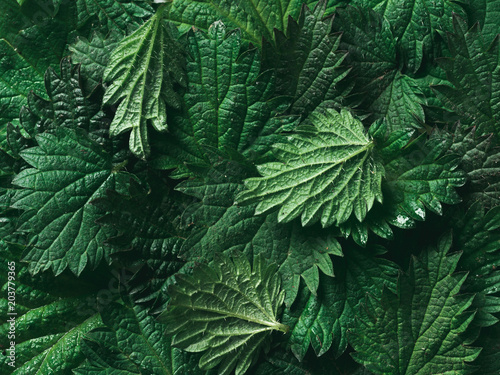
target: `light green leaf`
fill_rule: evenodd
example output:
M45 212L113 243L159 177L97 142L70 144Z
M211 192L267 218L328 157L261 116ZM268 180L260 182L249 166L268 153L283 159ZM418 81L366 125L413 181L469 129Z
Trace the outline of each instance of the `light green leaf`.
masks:
M148 132L147 127L150 122L158 132L167 131L166 106L180 107L180 100L175 90L175 84L185 85L185 76L183 64L183 54L168 25L163 21L163 12L164 8L160 8L152 18L131 35L123 39L111 55L109 63L104 72L104 82L110 83L106 91L103 101L111 105L116 104L122 99L110 127L110 135L115 136L131 129L130 142L130 150L139 157L146 158L149 154Z
M308 125L297 129L295 133L287 137L287 143L279 143L274 146L277 162L261 165L257 168L263 177L246 179L245 185L248 190L241 193L237 199L238 203L259 201L255 213L261 214L281 205L278 216L279 222L287 222L300 215L303 226L320 220L323 227L343 223L354 213L358 221L362 221L372 206L375 199L382 201L381 182L384 167L374 157L371 152L374 144L365 133L362 123L354 118L346 109L339 113L332 109L314 111L308 118Z
M447 255L452 238L446 237L440 241L437 250L431 248L425 251L417 258L413 258L408 273L400 276L396 294L386 289L381 298L368 298L366 308L356 321L356 326L352 331L349 341L356 351L351 356L374 374L468 374L468 367L464 361L473 361L478 355L481 349L468 346L461 334L465 332L473 318L473 314L464 312L471 304L473 297L457 296L466 277L464 273L454 273L460 254Z
M222 255L209 266L202 264L193 270L193 275L178 275L177 282L168 289L171 298L170 307L162 316L167 325L167 333L175 334L172 344L191 352L205 352L199 363L201 369L209 369L218 365L218 374L227 375L235 369L236 375L244 374L255 360L262 346L274 330L286 332L289 328L277 321L278 308L282 305L284 294L280 290L280 281L275 266L267 266L263 257L256 257L252 267L244 255L233 256L232 260Z
M107 256L103 243L110 233L95 224L100 215L98 209L89 203L93 200L104 196L107 189L114 189L120 191L125 187L131 175L114 170L110 156L96 143L90 140L84 132L76 132L68 129L58 128L56 134L41 134L36 137L38 146L26 150L21 153L22 158L33 167L24 170L15 177L13 184L19 187L15 194L13 207L24 211L20 230L28 231L32 237L32 247L28 248L23 260L30 262L30 272L37 273L51 268L57 276L68 267L74 273L78 275L87 267L94 268L98 265L102 258Z

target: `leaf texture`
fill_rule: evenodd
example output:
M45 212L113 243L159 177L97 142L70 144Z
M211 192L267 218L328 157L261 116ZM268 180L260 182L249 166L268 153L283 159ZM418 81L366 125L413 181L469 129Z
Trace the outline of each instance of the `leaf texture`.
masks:
M74 273L78 275L87 267L95 268L106 254L102 244L109 234L102 228L94 226L100 215L96 207L88 204L93 200L104 196L107 189L114 189L120 191L125 187L131 175L121 172L114 171L110 156L97 144L89 139L85 133L59 128L55 134L39 134L36 139L38 146L23 151L20 156L33 167L24 170L15 177L13 184L18 187L14 199L13 207L25 211L21 230L28 231L32 237L32 245L23 258L30 263L30 272L37 273L51 268L57 276L68 267Z
M15 319L15 332L10 331L11 323L6 319L0 326L1 337L0 344L4 350L11 347L11 341L15 341L15 354L8 349L0 358L0 370L3 374L24 375L22 374L48 375L53 373L70 374L72 369L84 361L85 357L79 345L80 339L89 331L102 325L101 319L91 304L94 299L87 286L81 280L77 282L67 275L55 280L46 274L33 277L29 274L27 266L19 261L20 249L0 240L0 253L4 261L1 266L1 280L3 295L0 301L0 309L8 319ZM9 290L15 290L15 303L9 302L7 298ZM15 367L10 366L10 353L15 355ZM8 280L9 271L16 275L13 281ZM15 268L9 268L10 264L15 264ZM17 314L7 315L9 311ZM9 336L14 332L15 338Z
M256 50L252 49L241 54L241 37L239 31L227 32L226 27L223 23L217 22L210 26L206 34L198 30L189 32L188 37L188 54L193 58L188 60L187 67L188 86L184 98L184 111L173 118L168 133L158 145L165 161L158 161L163 169L181 167L178 173L181 178L182 164L206 165L211 157L208 149L236 151L252 161L264 158L277 138L276 133L284 128L289 129L295 125L294 119L287 116L277 116L277 111L287 109L282 98L273 99L274 89L274 79L271 71L260 74L260 57Z
M168 333L175 334L172 344L191 352L205 352L199 363L201 369L209 369L217 365L219 374L229 374L234 368L237 375L244 374L256 358L260 349L274 329L285 333L289 328L276 320L278 309L282 304L284 295L280 290L280 282L274 266L266 266L264 257L255 258L253 268L243 255L228 257L221 255L217 262L209 266L202 264L194 270L192 275L178 275L177 282L168 289L171 297L170 307L164 315Z
M450 85L438 85L433 87L444 101L461 116L462 121L466 124L476 126L479 135L494 131L498 138L500 120L498 116L500 112L500 60L498 52L499 42L498 37L491 45L485 43L479 25L475 24L467 31L467 23L458 17L454 17L454 34L449 34L448 41L452 57L441 59L441 66L446 72Z
M159 132L167 130L166 106L180 107L180 101L174 85L185 86L185 76L182 50L172 35L169 26L163 21L163 8L160 8L150 20L129 36L123 39L111 55L109 63L104 72L104 81L109 83L103 101L111 105L116 104L123 99L119 104L114 118L110 126L110 135L115 136L131 129L130 142L130 150L140 158L146 158L149 154L148 132L147 128L149 122Z
M87 375L94 374L116 374L127 375L131 374L152 375L179 375L183 374L198 375L206 374L206 372L197 369L196 364L189 355L171 346L171 338L163 333L164 327L148 314L148 310L143 307L113 302L104 308L101 314L105 327L96 329L88 333L83 341L82 349L89 359L81 366L74 370L75 374Z
M459 258L457 254L447 255L451 242L449 236L440 241L437 251L433 249L425 250L419 258L413 258L408 273L400 276L396 295L386 289L381 299L367 299L366 312L358 319L349 340L356 352L352 354L353 358L375 374L432 374L448 373L465 374L469 371L465 361L473 361L478 355L481 349L468 346L462 334L467 329L474 315L465 312L472 302L472 297L462 297L457 295L466 278L466 274L454 273Z
M346 93L341 91L336 85L347 75L348 69L342 66L346 53L338 50L340 40L339 35L331 33L333 16L325 19L326 2L319 2L312 12L307 6L303 6L297 22L290 17L288 21L287 33L275 30L276 47L269 40L263 44L263 69L271 68L276 70L276 93L292 97L292 104L288 112L299 115L304 118L322 103L329 101L338 103Z
M287 222L300 215L302 224L307 225L320 220L323 227L345 222L354 213L358 221L362 221L372 206L375 199L382 201L381 182L384 168L372 154L373 143L364 132L363 125L345 110L339 113L332 109L311 113L307 125L300 128L287 138L288 142L274 145L277 162L259 165L259 171L263 177L246 179L245 184L247 190L239 195L237 199L238 203L260 200L255 210L256 214L264 213L275 207L281 206L278 216L279 222Z

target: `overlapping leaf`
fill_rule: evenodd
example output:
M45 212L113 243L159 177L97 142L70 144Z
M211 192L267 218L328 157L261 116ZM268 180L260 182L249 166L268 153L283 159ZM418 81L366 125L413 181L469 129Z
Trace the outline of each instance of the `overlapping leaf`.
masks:
M167 130L166 106L180 107L180 101L175 85L185 85L184 59L181 48L173 37L171 28L164 22L163 15L164 8L160 8L150 20L129 36L123 39L111 55L109 63L104 72L104 81L110 83L104 97L104 102L111 105L119 103L117 111L110 127L110 135L115 136L131 129L130 142L130 150L139 157L144 158L149 155L148 130L148 123L152 124L155 129L160 132Z
M106 327L96 329L86 335L82 344L82 350L89 359L81 366L73 370L74 374L88 375L93 374L111 374L176 375L188 374L196 375L206 374L206 372L198 369L196 363L191 356L171 346L171 338L163 333L164 327L148 314L148 310L138 305L134 306L116 303L110 303L101 313L102 319Z
M169 4L167 18L187 28L193 26L202 30L208 30L209 26L214 22L220 20L232 28L240 28L243 34L243 38L259 46L262 42L262 38L269 40L273 40L274 28L285 32L289 16L297 18L303 1L293 0L273 0L269 1L255 0L244 0L237 3L225 0L214 0L190 1L174 0Z
M345 110L339 113L332 109L313 112L308 119L308 125L304 126L288 137L287 142L274 145L277 162L265 164L258 167L262 177L246 179L245 184L247 189L238 196L238 202L258 202L255 213L263 213L280 206L278 217L279 222L287 222L300 215L303 226L320 220L323 227L343 223L354 213L358 221L362 221L372 206L375 199L382 201L381 182L384 168L372 154L373 143L365 133L361 122L353 118L351 114Z
M21 375L31 373L46 375L55 373L66 374L83 362L84 358L79 342L83 335L102 324L96 310L89 304L93 299L84 282L77 282L67 275L56 281L45 274L34 278L29 274L26 266L19 261L20 249L11 248L4 242L0 240L0 253L4 261L1 266L2 297L0 301L1 310L6 318L0 327L1 336L0 344L4 350L11 347L11 341L15 341L15 352L6 350L0 358L0 371L4 374ZM15 300L8 303L8 291L15 291ZM15 318L15 331L10 330L11 324L7 319ZM11 353L16 360L13 366L9 365ZM8 282L9 271L15 276ZM8 266L15 263L15 269ZM13 333L15 337L8 337Z
M187 63L188 85L184 98L184 111L173 118L168 135L157 144L163 156L156 161L156 165L164 169L178 167L184 164L205 165L209 156L206 148L237 151L253 161L263 157L270 151L269 144L274 143L276 137L275 133L282 128L289 129L294 126L293 118L285 116L276 117L274 112L285 109L282 98L273 99L274 89L274 79L271 72L260 74L260 61L258 52L253 49L240 55L241 40L239 31L227 33L225 25L217 21L209 29L207 34L200 31L190 32L188 36L188 53L192 58ZM181 169L178 174L186 173Z
M315 295L303 290L296 303L286 310L283 322L291 327L291 333L287 344L299 360L303 360L311 344L317 357L324 354L331 349L336 357L340 356L347 347L347 331L354 326L354 320L361 308L361 304L367 294L380 298L384 286L395 292L398 268L394 263L375 256L383 254L384 250L375 248L366 250L352 247L346 249L344 257L334 259L335 278L322 277L317 294Z
M366 304L366 311L356 321L356 327L352 331L349 341L356 351L352 354L353 358L375 374L435 374L451 372L458 374L468 374L468 367L464 361L473 361L478 355L481 349L468 346L463 334L473 318L473 314L464 312L471 304L473 297L456 296L467 275L462 273L454 273L460 254L447 255L452 240L448 237L441 240L437 250L431 249L426 250L417 258L413 258L408 273L400 276L396 294L386 289L381 299L369 298Z
M490 45L485 43L479 25L475 24L467 31L467 23L458 17L454 17L454 33L447 36L452 57L441 59L441 66L446 72L451 85L438 85L433 87L447 104L460 115L464 123L476 126L479 134L494 132L498 135L500 131L500 119L498 115L500 111L500 59L498 51L499 38Z
M340 39L338 34L334 35L331 31L333 17L324 18L325 14L326 3L320 1L313 11L304 5L297 21L289 19L286 34L278 30L275 31L276 47L270 41L263 44L263 67L276 69L276 91L280 94L292 97L292 104L289 109L289 113L298 114L304 118L320 104L327 101L340 102L341 96L347 94L340 91L337 86L340 80L344 78L348 70L342 63L346 55L344 51L338 51Z
M72 54L72 60L74 63L81 64L80 69L81 73L85 80L83 83L87 93L91 93L102 81L103 75L111 54L118 43L119 37L119 33L112 33L105 37L99 33L95 33L90 40L83 38L78 38L76 42L68 47Z
M57 276L68 267L74 273L78 275L87 267L95 268L105 255L103 243L109 235L104 228L96 226L95 222L100 216L99 211L96 207L88 204L93 200L104 196L107 189L123 191L131 175L114 169L110 156L96 143L89 139L83 131L76 132L68 129L58 128L56 134L41 134L36 137L38 146L24 150L20 155L33 168L25 169L15 177L13 184L18 187L13 201L13 207L24 211L21 230L28 231L32 237L32 244L23 258L30 263L30 271L35 273L51 268Z
M289 328L277 321L278 308L282 305L284 295L280 288L280 280L275 267L267 265L263 257L255 258L252 267L244 255L235 255L231 259L221 255L219 259L209 266L202 264L194 270L192 275L178 275L176 284L168 288L171 299L170 306L163 316L167 326L167 332L174 335L172 344L191 352L205 352L199 363L201 369L209 369L218 365L218 374L225 375L231 373L234 368L237 375L245 373L256 358L261 348L274 330L286 332Z
M147 1L143 0L76 0L78 27L83 26L87 21L93 17L97 17L101 23L111 29L119 30L124 33L140 26L145 18L150 18L154 11Z
M400 72L397 56L397 46L391 26L387 19L369 9L348 7L339 10L333 24L334 30L342 32L341 47L349 52L346 63L352 66L351 74L354 79L354 86L353 93L358 96L362 107L372 114L372 120L385 118L389 131L411 128L420 128L425 116L422 106L425 102L425 97L414 79Z

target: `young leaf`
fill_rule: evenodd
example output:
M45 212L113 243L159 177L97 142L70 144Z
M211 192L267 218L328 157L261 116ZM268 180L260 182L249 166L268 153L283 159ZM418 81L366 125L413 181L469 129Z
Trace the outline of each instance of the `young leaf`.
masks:
M441 65L446 72L449 81L453 85L438 85L433 87L437 92L439 97L461 116L463 122L469 125L476 126L479 135L494 131L499 137L500 131L500 120L499 116L500 110L500 75L499 38L495 39L491 45L484 42L479 25L475 24L468 31L465 21L455 15L454 20L454 34L448 34L448 42L452 57L440 59Z
M276 47L268 40L263 45L263 60L262 64L265 69L271 68L276 70L276 91L280 94L292 97L292 106L288 109L290 113L299 115L305 118L322 102L331 101L339 102L339 91L336 85L346 76L348 69L341 65L346 55L344 51L338 51L340 40L339 35L331 34L332 23L333 17L324 18L325 14L326 2L319 2L312 12L307 6L303 6L297 22L290 17L288 21L287 34L275 29Z
M243 255L233 256L232 260L225 256L221 255L216 261L209 266L202 264L194 270L192 275L178 275L177 282L168 289L171 298L170 307L162 316L167 325L167 333L175 335L171 343L190 352L205 352L199 363L201 369L209 369L219 365L218 370L219 375L228 375L234 368L236 375L243 375L255 360L261 347L267 340L271 332L275 330L287 332L288 327L278 322L276 316L285 296L280 290L280 281L275 266L266 266L263 256L256 258L252 267Z
M99 211L96 207L88 204L93 200L104 196L107 189L122 191L132 175L114 170L110 156L96 143L90 140L85 133L58 127L56 134L41 134L36 137L38 146L23 151L20 156L34 168L25 169L15 177L13 184L19 187L14 197L13 207L25 211L22 217L23 224L19 230L28 231L32 237L32 247L28 248L23 260L30 262L30 272L35 273L52 268L56 276L68 268L78 276L86 267L95 268L105 255L103 241L111 234L103 228L95 225L95 221L100 217Z
M473 297L457 296L466 278L466 274L454 273L459 258L457 254L447 255L452 238L446 237L440 241L437 250L431 249L426 250L417 258L413 258L408 273L400 276L396 294L386 289L381 298L368 298L366 305L366 310L356 321L356 326L352 331L349 341L356 351L351 356L358 362L366 366L368 370L376 374L433 374L448 373L465 374L469 372L465 361L472 361L478 356L480 349L467 346L461 333L465 332L473 318L473 314L464 312L470 306Z
M104 72L104 81L110 84L107 89L104 98L104 102L111 105L116 104L122 99L110 127L110 135L115 136L131 129L130 142L130 150L140 158L146 158L149 154L147 126L150 122L158 132L167 130L166 106L180 107L180 100L175 88L175 84L185 85L185 75L183 63L183 55L177 42L171 34L170 28L163 20L164 8L160 8L150 20L129 36L123 39L111 55L109 63Z
M362 221L372 206L375 199L382 201L381 182L384 167L373 157L371 150L375 146L365 133L361 122L353 118L346 109L339 113L332 109L314 111L308 118L308 125L299 128L287 138L288 143L279 143L274 146L277 162L260 165L258 168L263 177L246 179L245 185L248 190L239 194L236 201L241 202L259 201L255 213L260 214L266 212L275 207L281 206L278 216L279 222L287 222L300 215L303 226L320 220L323 227L343 223L354 213L358 221Z

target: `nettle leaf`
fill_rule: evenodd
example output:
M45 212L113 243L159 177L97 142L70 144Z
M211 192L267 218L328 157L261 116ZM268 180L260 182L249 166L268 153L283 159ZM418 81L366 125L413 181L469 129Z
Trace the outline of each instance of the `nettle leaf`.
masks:
M498 230L500 226L500 206L487 211L478 203L474 203L465 214L453 210L449 215L455 235L453 242L455 248L459 249L464 252L457 267L461 270L467 271L469 275L462 288L463 292L475 295L471 310L476 311L473 324L482 327L489 327L498 322L498 313L500 313L500 299L497 294L500 289L500 272L497 268L500 264L500 234Z
M270 71L260 74L260 59L257 50L253 49L245 52L240 56L241 46L241 37L238 31L228 33L224 24L216 21L209 29L207 33L192 30L188 35L188 45L187 50L190 57L187 64L188 87L184 97L184 107L183 112L172 118L168 134L156 144L163 156L155 161L155 166L159 164L163 170L181 166L181 171L177 172L182 178L182 164L206 165L211 154L206 148L237 151L252 161L266 156L270 149L269 145L275 142L277 132L283 129L292 129L295 125L294 118L287 116L276 116L275 111L286 110L282 98L273 99L274 89L274 79Z
M100 139L104 136L103 131L107 129L109 125L104 113L100 109L100 105L84 94L80 81L81 76L78 66L72 66L70 58L61 60L59 76L50 66L45 73L45 88L48 100L32 93L28 97L28 107L21 110L20 121L23 129L29 138L34 138L37 134L47 131L53 131L59 127L72 128L80 128Z
M422 105L426 103L424 95L413 78L401 73L398 69L397 46L391 27L387 19L370 9L357 8L349 6L347 8L338 10L338 15L334 18L333 29L342 33L340 48L349 51L345 62L352 67L351 75L354 79L353 93L359 98L362 108L366 109L371 115L372 120L385 118L388 132L409 128L420 128L425 118Z
M471 21L470 24L475 24L477 21L481 27L483 37L485 41L486 45L490 44L497 36L500 32L500 26L498 19L500 12L500 1L496 0L470 0L467 4L463 4Z
M296 0L273 0L269 1L251 0L244 0L237 3L223 0L205 0L193 2L188 2L180 0L172 0L168 6L167 18L182 26L186 29L192 26L198 29L206 31L213 22L220 20L231 28L240 28L243 34L243 38L251 42L255 45L261 45L262 39L273 40L274 29L285 31L289 17L297 18L301 6L303 2Z
M323 227L345 222L354 213L358 221L362 221L372 206L375 199L382 201L381 181L384 170L383 166L372 154L373 143L365 133L362 123L345 110L339 113L332 109L314 111L308 118L307 125L303 125L287 138L287 143L274 144L275 156L280 161L261 165L258 168L263 177L246 179L245 184L247 190L241 193L237 199L238 203L259 201L254 213L261 214L281 205L277 221L287 222L300 215L302 224L307 225L320 220Z
M467 174L467 183L462 191L462 195L467 203L479 202L488 207L492 207L500 205L500 156L499 149L495 145L491 134L487 136L478 136L475 128L470 129L470 131L465 130L463 126L459 124L456 128L453 137L453 143L449 150L449 154L455 154L460 156L460 168L464 170Z
M406 146L400 156L385 163L386 174L384 186L384 195L389 201L386 207L389 213L389 222L393 225L403 228L413 225L415 221L424 221L426 216L426 208L438 215L442 215L442 203L449 204L458 204L461 200L455 189L463 185L466 181L464 172L457 169L460 160L454 155L444 155L449 145L447 139L438 136L432 137L426 142L421 136ZM390 152L388 147L386 156L390 158ZM387 144L394 144L390 140L391 136ZM398 134L394 134L394 138L397 138Z
M125 34L130 30L138 28L142 24L144 19L151 17L154 11L148 1L142 0L76 0L78 27L82 27L85 23L96 15L101 24L105 25L110 29L118 30Z
M277 321L278 308L282 305L284 295L280 288L280 280L275 267L267 265L263 257L254 258L253 268L243 254L229 258L221 254L218 259L209 266L202 264L195 268L192 275L177 275L177 283L169 287L170 307L162 316L167 325L167 333L175 335L171 343L189 352L205 352L199 363L201 369L208 369L218 366L218 374L229 374L235 369L236 375L244 374L257 358L261 348L274 330L286 332L289 328Z
M172 35L172 30L163 18L164 8L160 8L150 20L129 36L123 39L113 52L104 73L103 81L109 83L103 101L110 105L116 104L122 99L110 127L110 135L115 136L131 129L130 142L130 150L140 158L146 158L149 154L148 132L147 126L150 122L158 132L167 131L166 106L180 107L180 101L175 85L185 86L184 60L181 48Z
M500 370L500 345L497 338L500 336L500 323L499 323L481 332L481 335L475 344L483 348L480 354L473 364L480 368L481 374L488 375L496 375Z
M148 176L149 187L147 191L136 182L132 181L127 195L120 194L114 191L107 191L107 196L93 201L106 214L96 222L101 225L113 228L117 235L108 239L105 243L122 252L113 255L119 257L121 264L129 264L131 269L140 268L129 282L132 286L131 295L137 303L152 303L153 307L161 308L168 301L167 286L174 281L172 277L186 262L178 257L187 232L180 225L182 210L192 199L187 200L178 193L172 192L165 181L156 176Z
M5 374L21 375L26 374L69 374L72 369L84 361L84 356L79 345L80 339L89 331L102 325L99 315L88 303L94 299L82 281L77 282L66 275L56 280L46 274L33 277L29 274L27 266L19 261L20 249L0 241L0 253L2 258L0 282L2 287L1 309L6 318L0 327L0 344L4 353L0 358L0 371ZM16 291L14 304L7 299L8 291ZM11 332L11 324L7 319L15 317L15 331ZM9 283L8 274L9 270L15 274L14 280ZM10 366L10 353L15 357L15 366ZM10 352L11 341L15 341L15 353ZM15 269L9 266L15 263ZM12 332L16 337L9 337ZM18 315L7 315L13 312Z
M383 249L373 248L366 250L354 247L350 247L346 250L343 258L334 258L333 265L336 273L334 278L321 277L318 290L315 296L303 288L296 302L285 310L283 322L291 327L290 334L287 344L295 356L302 361L311 345L316 355L321 356L329 350L333 351L335 357L340 356L345 350L347 346L347 330L354 327L354 320L367 294L380 298L384 286L395 292L398 269L396 264L376 256L384 253Z
M462 121L466 124L476 126L479 134L484 134L494 131L498 137L500 120L498 116L500 112L500 60L498 52L498 37L491 45L485 43L479 25L475 24L468 30L465 22L458 17L454 17L454 33L448 33L448 41L451 54L451 58L444 58L440 60L442 67L446 72L450 85L441 85L433 86L439 97L461 116Z
M32 246L27 249L24 260L30 262L30 272L36 273L52 268L56 276L68 268L78 276L86 267L95 268L103 257L108 257L102 243L111 235L103 228L95 225L95 221L101 216L98 209L89 203L95 199L103 197L108 189L123 191L132 175L114 170L110 156L96 143L90 140L84 132L58 128L55 134L41 134L36 137L38 146L21 151L21 157L34 168L25 169L14 178L13 184L19 188L15 193L13 207L25 211L22 217L21 231L28 231L32 237Z
M190 355L171 346L171 338L163 333L165 327L148 314L148 310L138 305L111 303L102 310L101 315L105 327L99 328L87 333L82 342L82 350L87 357L87 361L81 366L73 370L74 374L88 375L93 374L118 374L125 375L132 374L155 375L179 375L184 374L201 375L206 373L197 369L196 362L192 360Z
M465 16L463 8L457 3L447 0L433 0L393 1L386 0L376 6L375 10L383 15L390 23L394 31L394 35L397 39L402 56L409 70L414 73L419 69L425 56L432 56L433 45L437 44L436 39L439 31L452 31L452 25L451 19L453 14Z
M4 143L6 136L6 126L8 122L18 123L19 112L22 106L27 104L27 93L32 90L40 94L44 92L43 79L43 74L37 70L17 52L15 48L4 39L0 39L0 144Z
M417 258L413 258L408 273L400 275L396 294L385 289L381 298L367 298L366 309L356 321L356 327L352 329L349 341L356 351L351 357L375 374L432 374L447 373L466 374L470 370L464 361L473 361L479 354L480 348L470 347L462 335L466 330L475 315L464 311L471 305L473 296L456 296L468 275L461 273L454 273L460 254L447 255L452 239L448 236L441 240L437 249L427 249Z
M84 79L83 85L87 93L91 93L102 81L103 74L108 63L112 52L118 44L120 38L118 33L112 33L105 37L99 33L95 33L90 40L83 37L77 38L76 42L68 47L72 53L71 57L73 62L80 65L80 71Z
M288 111L306 118L319 104L328 101L339 101L339 89L335 86L348 74L348 69L341 65L346 55L344 51L338 51L340 39L338 34L331 34L333 17L324 18L325 14L326 3L319 2L312 12L307 6L303 6L298 21L288 18L287 34L275 29L275 36L276 46L267 40L263 45L263 69L271 68L276 70L276 91L282 95L292 96L292 104Z

